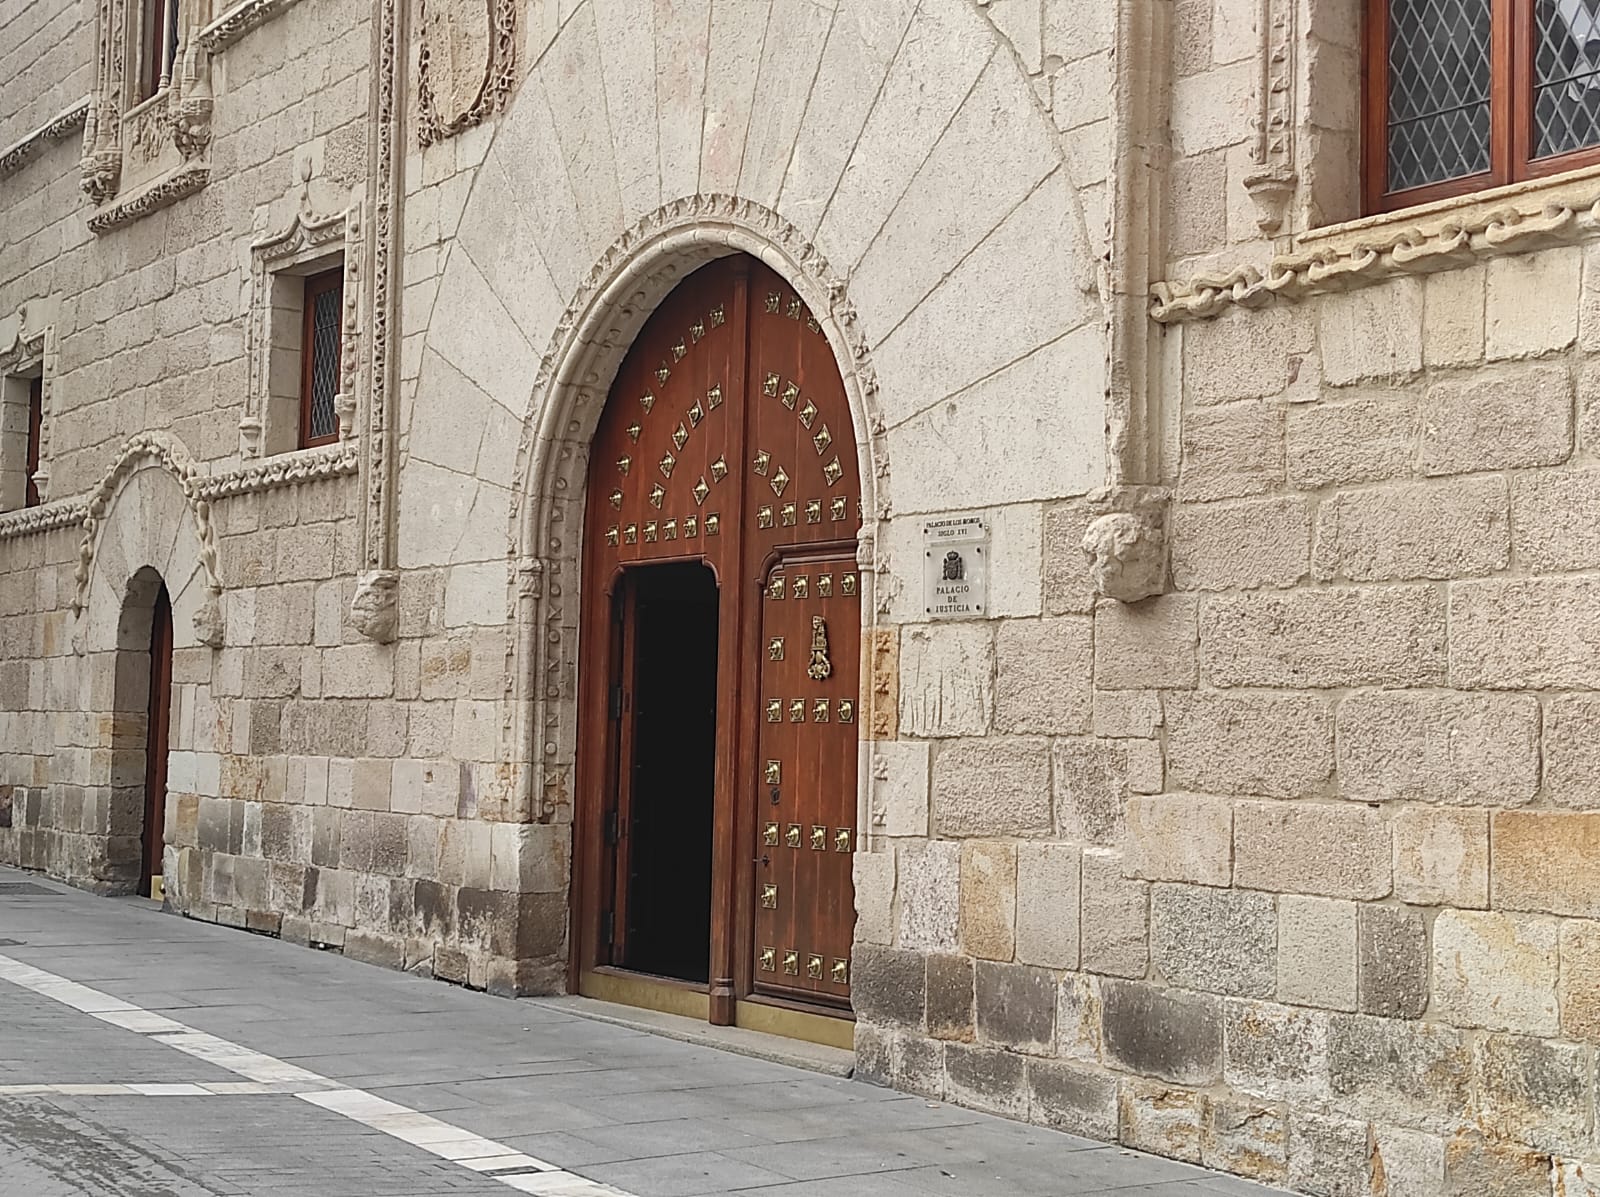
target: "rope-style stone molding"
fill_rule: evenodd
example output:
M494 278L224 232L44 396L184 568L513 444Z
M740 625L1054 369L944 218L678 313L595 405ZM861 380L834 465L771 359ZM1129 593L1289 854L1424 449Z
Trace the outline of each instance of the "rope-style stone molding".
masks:
M1162 324L1214 317L1232 307L1253 308L1376 284L1389 278L1432 273L1490 258L1600 238L1600 197L1599 193L1589 204L1548 204L1535 213L1506 206L1469 219L1446 220L1435 228L1406 228L1375 234L1372 240L1274 257L1264 273L1250 265L1222 273L1197 275L1187 281L1155 283L1151 290L1150 319Z
M178 440L164 433L146 432L131 438L86 501L82 523L83 531L74 576L73 615L81 617L87 604L89 583L95 556L99 527L109 511L115 492L136 469L151 463L169 472L179 486L194 522L207 593L192 621L198 642L217 648L222 646L224 630L220 607L222 584L217 569L217 548L209 501L200 495L201 468Z
M195 37L202 49L212 54L238 40L248 32L296 4L300 0L241 0L200 30Z
M85 96L15 142L0 150L0 178L11 174L27 162L48 142L63 138L85 125L91 100Z
M125 199L108 204L90 217L87 224L90 231L99 234L127 223L194 193L204 187L209 179L210 171L207 165L191 165L179 169L159 180L156 184Z

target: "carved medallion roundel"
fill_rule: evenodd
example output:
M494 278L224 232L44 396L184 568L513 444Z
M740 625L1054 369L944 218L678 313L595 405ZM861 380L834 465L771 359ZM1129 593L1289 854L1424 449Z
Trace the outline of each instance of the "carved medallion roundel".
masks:
M477 107L487 86L493 59L493 39L492 0L428 0L422 7L420 37L423 72L438 121L447 128L460 124Z

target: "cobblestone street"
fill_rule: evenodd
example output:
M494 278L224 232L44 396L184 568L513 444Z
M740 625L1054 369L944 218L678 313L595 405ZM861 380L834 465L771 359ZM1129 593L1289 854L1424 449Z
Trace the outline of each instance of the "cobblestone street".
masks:
M526 1193L560 1197L621 1193L649 1197L732 1193L795 1197L858 1197L1117 1194L1121 1197L1245 1197L1268 1190L1178 1164L810 1071L630 1028L590 1016L600 1006L573 999L507 1001L170 915L141 900L100 898L0 869L0 1190L35 1197L202 1197L210 1195L337 1197Z

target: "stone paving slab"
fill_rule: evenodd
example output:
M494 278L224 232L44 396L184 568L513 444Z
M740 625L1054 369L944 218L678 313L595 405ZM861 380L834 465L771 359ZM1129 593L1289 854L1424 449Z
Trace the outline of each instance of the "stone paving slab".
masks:
M163 915L147 902L99 898L51 885L49 897L0 898L0 937L24 942L0 948L0 1026L26 1029L0 1064L0 1192L45 1197L242 1197L545 1193L554 1197L612 1192L644 1197L905 1197L916 1194L962 1197L1267 1197L1269 1190L1190 1166L616 1023L577 1016L571 999L506 1001L259 937ZM3 1086L73 1083L164 1083L144 1094L20 1093Z

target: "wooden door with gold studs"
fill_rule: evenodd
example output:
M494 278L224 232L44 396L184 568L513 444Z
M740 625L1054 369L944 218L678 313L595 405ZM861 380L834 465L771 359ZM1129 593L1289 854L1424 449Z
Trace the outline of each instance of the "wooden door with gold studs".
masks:
M689 973L644 966L637 903L662 900L639 891L638 853L653 851L648 819L633 813L659 801L661 765L646 765L639 745L649 740L646 671L682 652L707 652L704 633L663 649L640 648L652 633L636 616L641 594L684 599L661 568L699 562L715 574L715 809L710 876L683 877L684 886L707 885L711 895L708 989L713 1020L731 1021L737 1001L770 999L848 1010L853 904L860 620L855 548L861 513L853 425L843 382L823 328L781 277L753 259L739 256L718 260L687 277L647 321L616 378L592 444L586 509L580 712L578 893L584 908L574 946L574 972L610 966L689 980Z

